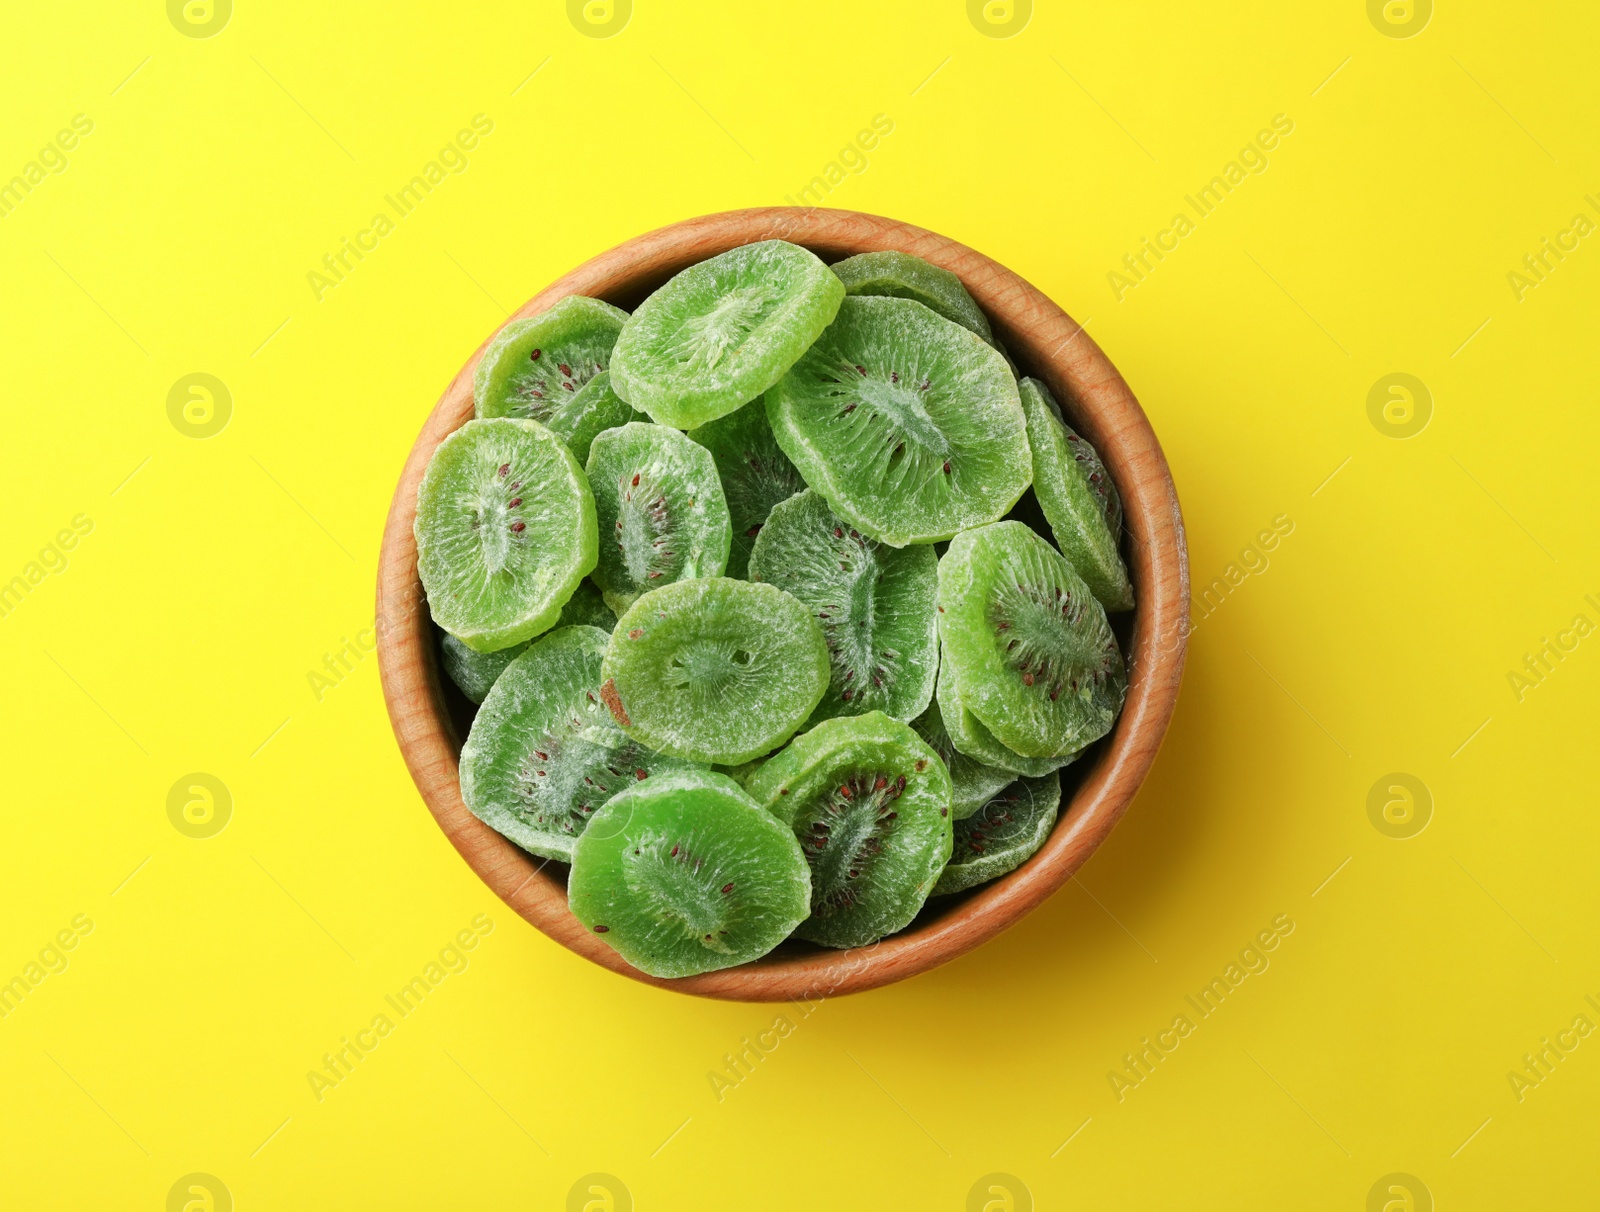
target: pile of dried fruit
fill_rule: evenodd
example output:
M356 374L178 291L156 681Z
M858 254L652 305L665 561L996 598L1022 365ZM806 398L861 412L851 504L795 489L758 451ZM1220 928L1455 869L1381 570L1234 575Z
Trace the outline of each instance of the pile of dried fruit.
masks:
M569 863L572 912L635 967L659 977L687 976L755 960L791 935L831 947L861 947L908 926L929 896L958 892L1016 869L1049 837L1061 799L1058 771L1111 728L1126 694L1126 669L1106 613L1132 609L1132 590L1119 550L1121 501L1092 447L1068 427L1045 385L1016 375L979 307L954 275L901 252L864 253L831 267L791 243L766 240L686 268L629 315L602 301L576 296L501 331L476 368L475 417L439 445L418 492L418 563L451 678L480 707L461 757L461 791L470 810L528 852Z

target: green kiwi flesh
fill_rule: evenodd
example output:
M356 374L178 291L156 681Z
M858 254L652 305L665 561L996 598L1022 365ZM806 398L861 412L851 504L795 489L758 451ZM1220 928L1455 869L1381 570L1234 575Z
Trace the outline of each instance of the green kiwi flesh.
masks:
M990 344L995 344L990 324L957 275L911 254L895 251L876 251L856 255L832 265L833 271L844 283L847 294L896 297L908 299L921 303L943 317L968 329Z
M1101 605L1059 552L1021 522L1005 521L958 534L939 564L938 620L942 653L942 678L950 678L952 696L1008 749L1026 758L1068 758L1107 732L1121 708L1127 685L1124 662ZM962 741L951 711L943 715L959 748Z
M810 721L879 710L903 723L921 714L932 697L938 664L936 617L937 560L930 545L897 549L875 542L835 515L821 497L808 489L774 507L750 557L750 577L787 591L811 609L822 628L829 649L831 685Z
M955 824L951 858L932 891L933 896L949 895L985 883L1017 869L1046 842L1057 818L1061 796L1059 775L1052 773L1041 778L1022 778L992 796L977 812Z
M599 555L594 503L587 477L560 439L539 423L510 417L467 422L441 442L426 468L418 492L414 527L419 573L434 621L476 651L488 652L512 646L550 629L583 577L593 570Z
M575 844L568 890L572 914L634 967L657 978L679 978L735 966L760 958L782 942L805 917L810 903L809 871L793 834L726 777L707 771L682 771L658 775L610 799Z
M1019 382L1033 464L1033 491L1059 548L1107 611L1127 611L1135 605L1131 583L1118 548L1122 510L1119 496L1094 447L1065 424L1057 402L1043 383L1030 378Z
M745 784L752 798L791 828L811 869L811 914L796 930L797 936L829 947L863 947L906 926L922 906L948 860L951 851L950 778L938 756L909 726L876 712L824 721L764 764Z
M614 346L628 314L600 300L582 296L568 296L537 316L511 321L490 341L474 372L474 402L477 418L512 416L548 423L563 411L592 378L606 370Z
M547 858L570 861L573 845L592 817L611 797L663 771L683 769L690 764L650 751L621 733L599 696L601 664L609 636L597 627L572 626L556 629L536 641L496 679L478 711L461 754L460 779L463 800L475 815L524 849Z
M836 320L764 398L775 439L811 486L837 514L865 534L895 547L946 540L963 530L1002 518L1031 483L1032 468L1017 384L1000 354L975 334L909 299L850 295L841 305Z
M784 744L809 717L826 690L829 677L828 653L820 626L803 603L772 586L719 577L675 582L641 597L619 619L605 657L603 694L621 728L647 747L692 761L734 766L762 756Z
M612 360L612 383L619 396L660 423L685 430L709 423L761 395L788 370L833 318L846 292L836 276L808 250L784 241L770 240L738 247L683 269L641 304L623 327Z
M711 453L676 430L648 423L631 422L597 435L590 449L586 472L594 495L601 542L593 577L607 605L620 615L643 593L679 580L720 576L725 569L731 534L725 497Z

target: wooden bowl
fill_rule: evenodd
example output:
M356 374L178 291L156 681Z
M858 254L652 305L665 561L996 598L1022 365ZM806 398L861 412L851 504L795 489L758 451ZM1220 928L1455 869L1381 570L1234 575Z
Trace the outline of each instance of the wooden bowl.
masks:
M519 914L560 944L617 973L684 993L742 1001L774 1001L831 996L874 988L926 971L967 952L1016 922L1067 881L1115 826L1149 771L1170 720L1180 683L1188 631L1189 580L1183 525L1175 489L1163 452L1138 402L1109 359L1063 310L1017 274L951 239L895 220L837 209L763 208L703 216L650 232L593 258L533 297L511 319L536 315L570 294L596 296L629 310L684 267L739 245L770 238L790 239L830 262L865 251L893 249L915 254L960 276L1021 368L1048 383L1072 423L1100 452L1125 502L1128 560L1138 604L1130 623L1119 624L1130 671L1126 705L1114 729L1090 754L1063 770L1063 814L1044 847L1017 871L964 895L933 900L907 929L868 948L840 951L789 941L758 962L688 978L664 981L637 971L577 921L567 908L564 865L535 859L471 815L459 793L458 756L473 708L440 673L437 640L417 571L413 525L418 485L437 445L473 415L472 380L482 346L455 377L426 421L400 476L381 545L377 590L378 655L386 701L400 749L421 795L448 838L485 883Z

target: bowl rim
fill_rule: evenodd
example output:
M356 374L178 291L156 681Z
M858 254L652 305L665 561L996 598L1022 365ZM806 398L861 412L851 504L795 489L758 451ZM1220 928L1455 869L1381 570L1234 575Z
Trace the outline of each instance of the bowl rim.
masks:
M971 950L1014 924L1070 879L1121 819L1154 762L1174 709L1185 661L1189 622L1189 570L1182 515L1168 464L1144 411L1113 364L1078 323L1030 282L974 249L928 230L882 216L827 208L766 207L709 214L657 228L591 258L543 289L497 327L457 373L429 414L404 464L386 521L378 563L376 614L377 652L386 705L401 754L434 820L478 876L512 909L556 942L615 973L681 993L746 1002L806 1001L876 988L930 970ZM766 239L785 239L809 248L830 263L859 252L893 250L909 252L956 273L990 319L997 338L1055 394L1069 422L1095 446L1122 496L1136 606L1126 655L1130 685L1123 710L1043 847L1018 869L958 899L949 911L868 947L837 951L779 951L752 963L687 978L657 979L634 968L569 913L563 879L472 815L460 797L457 762L461 743L447 706L429 614L417 571L413 529L417 488L433 450L472 415L472 376L485 348L505 324L541 312L570 294L633 298L684 267L730 248Z

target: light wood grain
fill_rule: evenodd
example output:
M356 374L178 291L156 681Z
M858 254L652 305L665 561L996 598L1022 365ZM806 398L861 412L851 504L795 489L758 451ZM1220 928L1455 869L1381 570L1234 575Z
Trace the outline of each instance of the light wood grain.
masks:
M924 972L967 952L1019 920L1067 881L1116 825L1149 771L1170 720L1181 681L1188 630L1189 576L1181 512L1165 457L1138 402L1109 359L1073 319L1028 282L980 253L935 233L886 218L840 210L767 208L704 216L648 233L592 259L536 295L511 318L534 316L569 294L594 295L629 309L678 270L728 249L762 239L783 238L808 247L829 263L858 252L891 249L913 253L956 273L983 308L1020 367L1047 382L1074 426L1098 448L1124 501L1130 569L1138 601L1128 650L1130 679L1126 705L1111 736L1100 744L1046 846L1017 871L966 896L934 901L912 927L871 947L838 952L790 942L755 964L689 978L663 981L638 972L580 924L566 908L565 867L532 858L473 816L460 797L457 764L461 741L448 708L425 599L417 574L413 522L418 485L435 447L472 415L472 377L482 346L452 381L422 429L400 476L382 540L377 589L378 653L385 696L397 741L422 798L451 842L488 886L522 916L560 944L616 972L684 993L742 1001L775 1001L859 992Z

